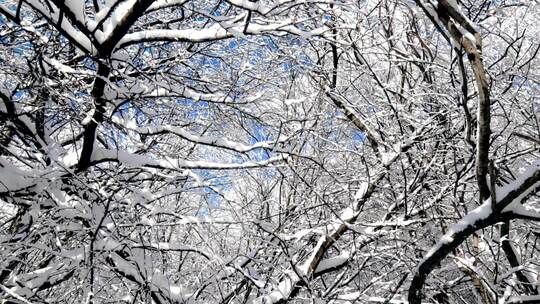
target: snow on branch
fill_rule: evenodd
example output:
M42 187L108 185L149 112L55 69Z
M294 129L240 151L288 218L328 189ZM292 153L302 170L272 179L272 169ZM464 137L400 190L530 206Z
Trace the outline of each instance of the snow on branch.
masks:
M79 22L78 21L73 12L68 9L62 10L48 1L48 7L40 1L34 0L27 0L26 2L36 11L38 12L54 26L68 39L81 50L89 54L96 54L97 50L90 36L88 36L88 29ZM65 12L69 13L67 18L60 18ZM72 22L76 24L75 26Z
M304 31L292 25L293 23L290 19L282 22L270 24L261 24L251 23L247 26L243 24L231 26L227 28L220 24L215 24L207 28L201 29L155 29L139 31L125 35L118 43L116 48L120 49L130 45L144 42L157 41L201 42L207 42L220 40L234 37L240 33L251 35L263 34L267 33L276 32L288 33L298 35L304 37L309 37L323 34L325 30L321 28L309 31Z
M418 265L415 272L414 277L409 290L409 300L411 304L420 303L422 295L422 289L426 279L429 274L449 253L460 245L472 234L476 231L494 224L530 214L530 209L516 206L521 205L523 199L536 190L540 183L540 162L535 162L527 168L525 172L516 180L503 187L496 189L497 201L493 207L491 198L486 199L483 204L470 212L459 221L450 227L448 230L428 252Z
M81 75L88 76L95 76L93 72L87 70L83 70L75 69L53 58L50 58L44 55L43 59L46 64L56 70L65 74Z
M163 126L143 127L129 128L132 130L140 134L151 135L156 135L166 133L170 133L179 136L179 137L194 143L222 148L241 153L252 151L256 149L263 149L276 150L275 148L276 142L270 141L259 142L252 145L248 145L223 138L219 138L210 136L202 136L196 135L178 126L164 125Z
M233 98L223 94L201 92L187 86L185 86L178 88L168 85L162 84L148 85L146 84L142 85L136 84L132 87L128 88L117 87L116 84L106 88L105 93L106 97L113 100L114 98L122 100L122 102L126 99L133 98L134 95L138 97L145 98L174 97L185 98L197 101L206 101L216 103L222 103L226 104L235 102Z
M234 164L236 163L219 163L203 161L192 161L180 159L175 159L167 157L161 158L153 158L148 156L130 153L126 151L98 148L93 151L91 160L93 163L110 162L117 162L127 166L140 167L149 167L174 170L193 169L202 169L221 170L240 169L257 168L267 166L283 160L287 157L281 156L276 156L260 162L253 162L249 161L242 163Z
M211 260L212 254L203 251L197 248L190 246L186 245L182 245L172 244L168 242L157 242L159 243L143 244L138 244L130 246L132 248L139 248L148 250L159 251L164 251L189 252L193 252L197 253L201 255L208 260Z
M531 295L529 296L514 296L509 299L509 300L504 303L508 304L535 304L540 302L540 295Z
M190 1L188 0L158 0L151 4L147 10L147 12L150 12L158 10L165 8L177 6L181 6L186 3Z
M183 291L182 286L170 284L169 280L158 270L151 268L145 262L130 256L124 257L114 253L107 258L108 262L116 272L133 282L134 282L149 289L153 297L157 297L161 299L164 297L171 303L183 302L187 296Z

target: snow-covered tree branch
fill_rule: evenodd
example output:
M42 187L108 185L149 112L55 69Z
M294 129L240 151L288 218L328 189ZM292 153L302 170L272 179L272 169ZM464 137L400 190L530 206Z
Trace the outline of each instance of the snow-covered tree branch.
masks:
M539 68L539 5L532 1L272 0L5 0L0 7L0 297L9 303L531 303L539 302L540 179Z

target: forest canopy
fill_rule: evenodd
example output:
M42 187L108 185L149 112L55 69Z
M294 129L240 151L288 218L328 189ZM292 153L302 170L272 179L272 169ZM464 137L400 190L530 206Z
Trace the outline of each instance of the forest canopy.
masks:
M537 1L497 0L0 0L0 299L5 303L345 303L540 303L540 158L540 73L540 5Z

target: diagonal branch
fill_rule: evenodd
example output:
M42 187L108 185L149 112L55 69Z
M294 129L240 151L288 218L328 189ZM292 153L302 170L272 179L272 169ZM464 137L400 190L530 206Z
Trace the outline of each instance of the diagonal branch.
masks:
M477 231L500 222L504 222L521 217L511 210L505 210L512 204L519 203L527 196L537 191L537 187L540 181L540 163L534 163L526 173L513 182L502 189L497 189L497 195L501 198L493 207L490 199L486 200L482 205L472 211L455 224L450 227L445 235L441 237L437 243L431 249L417 267L409 289L408 301L412 304L417 304L421 303L423 287L428 276L440 263L446 256L467 240L467 238Z

